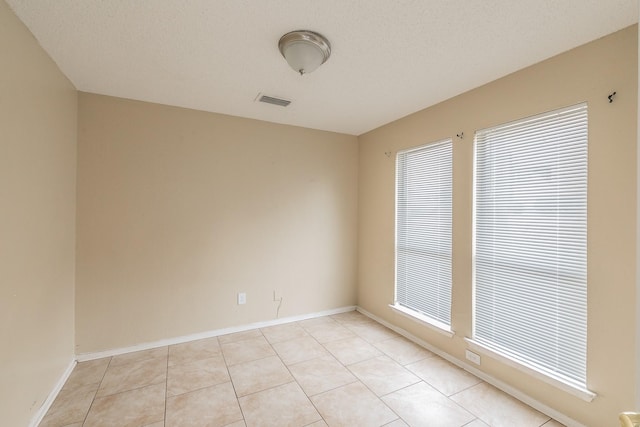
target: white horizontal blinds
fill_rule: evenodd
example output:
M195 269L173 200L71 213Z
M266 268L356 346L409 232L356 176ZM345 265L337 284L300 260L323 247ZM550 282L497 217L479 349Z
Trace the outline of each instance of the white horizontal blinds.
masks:
M397 157L397 180L396 269L396 303L450 326L451 298L451 240L452 208L452 142L450 139L399 153Z
M474 338L489 347L565 381L585 386L586 378L587 277L586 253L587 237L587 105L583 104L502 126L476 132L475 234L475 311Z

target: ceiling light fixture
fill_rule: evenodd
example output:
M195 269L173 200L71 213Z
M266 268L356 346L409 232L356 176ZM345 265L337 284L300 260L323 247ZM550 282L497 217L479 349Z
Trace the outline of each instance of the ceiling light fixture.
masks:
M329 58L331 51L331 47L329 41L321 34L306 30L298 30L287 33L280 38L278 45L280 51L292 69L302 75L312 72L325 62Z

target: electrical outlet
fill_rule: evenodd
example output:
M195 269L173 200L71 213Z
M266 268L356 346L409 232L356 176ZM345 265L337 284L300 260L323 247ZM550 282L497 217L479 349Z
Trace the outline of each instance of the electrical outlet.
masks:
M478 365L482 364L481 363L481 359L480 355L475 353L468 350L466 350L465 354L467 359L472 362Z
M246 304L246 293L238 293L237 296L237 304L240 305Z

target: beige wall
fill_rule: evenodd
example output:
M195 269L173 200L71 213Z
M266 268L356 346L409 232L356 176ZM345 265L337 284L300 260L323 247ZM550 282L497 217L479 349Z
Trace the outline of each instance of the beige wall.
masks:
M589 303L588 382L599 397L589 404L483 356L482 370L588 426L614 425L617 412L634 407L635 276L637 87L637 27L632 27L519 72L356 138L349 136L89 94L78 94L7 6L0 0L0 237L0 400L3 425L27 425L73 358L74 334L77 354L118 348L182 335L274 319L279 305L273 301L273 290L283 297L280 318L356 304L463 360L466 337L471 335L471 250L473 135L474 130L583 101L589 102ZM448 339L393 313L387 306L393 301L394 265L394 158L383 154L452 136L464 130L465 140L454 139L454 246L453 339ZM247 304L239 307L235 302L237 292L247 292ZM605 97L614 90L619 94L611 105ZM78 143L76 212L76 129ZM77 281L74 317L74 262Z
M73 87L4 2L0 1L0 341L0 424L8 426L24 426L29 423L72 361L74 354L74 312L75 198L77 94Z
M76 337L78 354L129 346L178 336L275 319L279 304L273 301L274 290L283 298L279 317L299 315L356 304L357 211L357 173L358 149L356 137L90 94L79 93ZM247 292L247 305L236 305L236 293Z
M471 337L473 135L476 130L587 100L589 111L588 270L588 386L599 395L592 403L587 403L484 356L481 369L547 405L589 426L617 425L616 412L634 408L635 277L637 80L637 27L634 26L531 67L360 136L359 191L359 269L358 304L367 310L425 340L459 359L464 361L465 337ZM454 137L453 293L452 326L456 333L452 340L393 313L388 306L394 299L394 180L395 156L388 157L384 154L446 138ZM617 90L615 102L608 104L607 95ZM462 141L454 136L462 131L465 136Z

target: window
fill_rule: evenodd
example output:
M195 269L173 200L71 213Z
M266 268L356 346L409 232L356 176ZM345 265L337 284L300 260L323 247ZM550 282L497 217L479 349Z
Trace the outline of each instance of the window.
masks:
M508 358L571 386L586 390L587 282L587 105L575 106L478 132L475 141L474 294L474 342Z
M451 139L397 153L396 219L396 299L395 306L419 317L426 317L428 322L448 330L450 325L451 299L451 243L452 211L452 141Z

